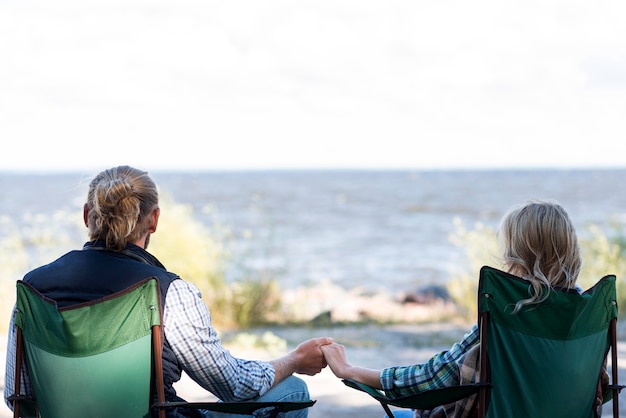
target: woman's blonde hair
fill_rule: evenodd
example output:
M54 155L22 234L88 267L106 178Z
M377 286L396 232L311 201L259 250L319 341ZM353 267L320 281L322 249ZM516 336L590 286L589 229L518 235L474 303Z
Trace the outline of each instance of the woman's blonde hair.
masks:
M150 227L150 215L154 209L158 207L158 193L156 185L147 172L136 169L129 166L118 166L101 172L90 182L87 199L89 236L91 240L104 240L106 248L118 251L123 250L129 242L135 241L148 231Z
M517 303L514 311L518 311L525 305L539 303L546 299L552 287L574 288L580 271L582 262L576 232L568 214L559 204L553 202L539 201L531 201L523 205L511 209L502 219L499 232L504 246L504 264L508 271L529 281L531 285L530 297Z

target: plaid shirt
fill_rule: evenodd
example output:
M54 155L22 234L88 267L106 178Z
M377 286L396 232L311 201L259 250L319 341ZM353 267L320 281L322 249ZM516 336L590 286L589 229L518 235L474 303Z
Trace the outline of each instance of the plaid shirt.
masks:
M478 395L474 394L453 403L438 406L431 410L414 410L414 418L468 418L476 415L475 405ZM479 363L480 353L480 347L477 343L465 354L458 360L459 368L459 384L471 384L479 381L480 369Z
M235 401L248 400L264 394L270 389L274 381L275 372L273 366L266 362L240 359L233 356L222 346L216 331L212 326L210 313L205 303L201 300L200 293L196 286L182 280L175 280L170 285L167 293L163 318L165 336L186 373L201 386L224 401Z
M380 376L382 387L387 395L393 397L407 396L415 393L437 388L459 385L459 361L471 348L479 343L479 335L478 326L474 325L470 332L466 334L461 342L454 344L450 350L442 352L434 356L425 363L407 366L390 367L383 370Z
M266 362L245 360L234 357L223 347L212 324L209 310L201 299L199 290L193 284L180 280L174 280L168 288L163 315L164 333L184 371L202 387L224 401L235 401L248 400L264 394L270 389L274 381L275 372L273 366ZM15 328L11 319L8 338L4 394L5 401L12 410L12 405L5 399L13 393L15 364ZM32 395L32 389L27 373L23 373L21 393Z

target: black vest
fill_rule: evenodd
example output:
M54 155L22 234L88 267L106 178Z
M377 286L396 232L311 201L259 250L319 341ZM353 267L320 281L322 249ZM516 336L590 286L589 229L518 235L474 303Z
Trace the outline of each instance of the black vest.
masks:
M87 242L82 250L71 251L53 262L38 268L25 275L24 280L33 286L44 295L56 301L60 308L97 299L120 291L148 277L156 277L159 281L162 305L164 304L169 285L175 280L180 278L175 274L168 272L165 268L154 256L137 246L130 244L121 252L105 250L101 242ZM182 368L166 339L163 348L163 369L166 401L179 400L172 384L180 379Z

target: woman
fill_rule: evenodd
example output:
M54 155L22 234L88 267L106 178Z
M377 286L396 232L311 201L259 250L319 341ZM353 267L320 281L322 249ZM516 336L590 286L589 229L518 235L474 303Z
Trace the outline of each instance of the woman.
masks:
M552 287L577 288L576 281L581 268L580 251L575 229L566 211L556 203L541 201L532 201L512 209L502 218L499 233L504 249L503 256L504 270L529 281L532 289L531 296L518 302L513 310L517 311L526 305L542 303ZM388 367L381 371L351 365L347 360L344 347L336 343L321 347L328 365L338 378L354 380L385 391L391 397L405 396L432 389L461 384L460 365L464 365L464 378L468 363L476 364L475 359L479 342L478 326L474 325L461 341L453 345L450 350L439 353L422 364ZM468 415L473 405L467 403L460 405L451 405L430 411L415 411L415 416L421 418L438 416L459 417ZM413 416L414 411L398 411L398 417ZM477 377L475 368L469 374Z

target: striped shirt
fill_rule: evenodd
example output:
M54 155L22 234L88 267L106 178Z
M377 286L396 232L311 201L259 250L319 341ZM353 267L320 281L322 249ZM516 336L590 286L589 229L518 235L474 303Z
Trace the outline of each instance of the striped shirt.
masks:
M391 397L398 397L411 395L420 392L433 389L452 386L459 384L459 360L474 346L479 343L479 333L478 326L474 325L469 333L465 335L461 342L455 343L450 350L442 352L434 356L424 363L407 366L397 366L383 369L380 376L382 387L387 395Z

